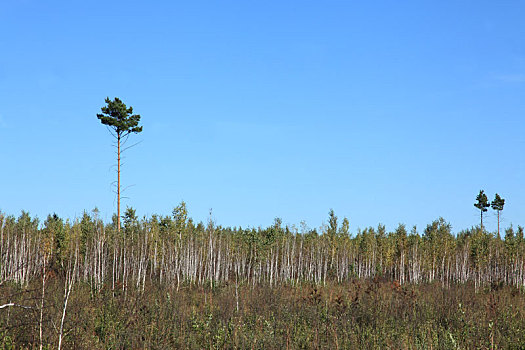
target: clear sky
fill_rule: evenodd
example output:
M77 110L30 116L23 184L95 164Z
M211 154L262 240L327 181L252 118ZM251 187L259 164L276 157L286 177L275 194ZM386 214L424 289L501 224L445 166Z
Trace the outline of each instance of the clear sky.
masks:
M210 207L217 223L224 226L268 226L276 216L297 227L303 219L312 229L327 221L329 209L349 218L351 231L383 223L391 230L401 223L422 229L440 215L451 223L455 232L479 223L479 212L472 206L480 189L484 189L492 201L496 192L506 199L502 225L525 225L525 3L521 1L78 1L4 0L0 5L0 211L18 216L23 209L43 219L51 212L73 220L96 206L108 222L117 205L110 183L116 179L113 166L116 162L111 136L97 118L106 97L119 97L142 116L143 133L130 137L130 143L142 142L127 152L122 175L123 186L134 185L126 190L123 206L133 206L139 215L168 214L182 200L186 201L191 216L198 221L207 219ZM486 221L487 229L496 230L496 217L489 211Z

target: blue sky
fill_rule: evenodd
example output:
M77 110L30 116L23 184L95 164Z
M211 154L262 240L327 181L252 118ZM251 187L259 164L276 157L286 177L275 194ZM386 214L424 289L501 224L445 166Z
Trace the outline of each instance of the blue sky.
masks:
M277 217L297 226L303 220L312 228L324 224L329 209L349 218L351 231L383 223L392 231L399 222L422 229L440 215L451 223L455 232L480 222L473 204L480 189L484 189L492 200L496 192L506 199L502 225L524 225L525 195L525 23L525 3L518 1L404 2L380 1L358 2L339 1L215 1L148 1L20 1L4 1L0 7L0 142L2 152L0 176L0 211L18 216L22 209L43 219L52 212L72 219L97 206L106 221L117 208L111 185L116 160L109 133L96 117L106 97L119 97L141 115L144 132L129 139L141 143L127 152L122 177L127 197L122 204L135 207L139 215L168 214L183 199L195 221L206 220L211 207L216 222L224 226L267 226ZM496 218L490 212L485 222L490 230L496 229Z

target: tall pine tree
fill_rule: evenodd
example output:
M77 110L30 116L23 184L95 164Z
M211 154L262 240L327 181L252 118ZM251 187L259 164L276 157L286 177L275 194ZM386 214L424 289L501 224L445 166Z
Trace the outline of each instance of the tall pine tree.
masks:
M117 228L120 233L120 195L121 193L120 178L121 143L126 141L128 136L132 133L138 133L142 132L143 127L138 125L140 119L140 115L133 115L133 109L130 105L129 109L117 96L112 102L108 96L105 100L107 106L101 108L102 114L96 114L101 123L107 126L117 142L117 214Z

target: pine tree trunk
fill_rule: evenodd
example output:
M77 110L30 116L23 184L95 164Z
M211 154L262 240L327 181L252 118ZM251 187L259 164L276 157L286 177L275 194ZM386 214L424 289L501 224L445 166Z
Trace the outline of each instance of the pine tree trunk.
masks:
M500 210L496 211L498 212L498 238L500 238Z
M481 230L483 233L483 210L480 210L481 224Z
M120 234L120 141L121 137L120 133L117 133L117 137L118 159L118 167L117 171L118 175L117 188L117 197L118 195L117 204L117 229Z

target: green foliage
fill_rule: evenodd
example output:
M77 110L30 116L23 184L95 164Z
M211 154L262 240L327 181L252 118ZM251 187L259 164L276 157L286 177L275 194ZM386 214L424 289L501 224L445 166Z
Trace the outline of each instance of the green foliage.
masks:
M131 207L127 207L123 217L124 219L124 226L127 227L137 226L138 224L138 218L136 214L136 210Z
M492 209L493 209L499 212L500 211L502 211L505 203L505 200L499 196L500 195L496 193L495 195L495 199L491 202Z
M477 203L474 203L474 206L482 212L486 212L488 207L490 207L490 204L486 195L483 190L480 190L480 191L476 198Z
M16 229L21 232L26 233L34 232L37 229L39 222L37 218L32 219L28 212L24 211L22 211L16 222ZM6 221L9 221L14 223L14 219L12 216L11 218L7 218Z
M396 254L400 257L401 253L405 251L407 246L407 233L406 228L404 224L399 224L394 233L395 237L396 247Z
M127 207L125 212L123 216L124 222L124 232L127 237L133 242L137 240L141 226L135 211L132 207Z
M96 228L96 224L88 214L84 210L82 218L80 222L80 230L81 234L80 239L80 253L83 258L85 255L89 240L93 239L93 234Z
M522 226L518 226L518 233L517 231L516 236L517 238L519 243L523 243L524 241L524 228Z
M333 238L336 234L338 230L338 219L336 215L335 214L333 209L330 209L329 214L329 221L326 233L328 237Z
M48 239L53 241L53 248L52 248L54 260L53 261L56 266L63 267L64 261L66 254L66 230L64 226L63 220L56 215L58 214L52 214L54 215L49 215L44 223L44 234Z
M489 255L490 245L493 235L479 229L474 229L471 238L471 255L472 261L474 266L479 267L484 267L488 262Z
M339 233L343 236L348 236L350 235L349 226L349 220L345 217L344 217Z
M105 100L107 105L101 108L102 113L96 115L102 124L106 125L114 131L119 138L124 137L129 134L142 132L143 128L142 126L138 126L140 119L140 115L133 115L133 109L130 105L129 109L120 99L116 97L111 101L108 96Z
M183 200L179 205L174 208L172 213L173 215L175 234L179 236L179 238L183 238L182 237L185 232L188 221L188 213L187 209L186 204Z

